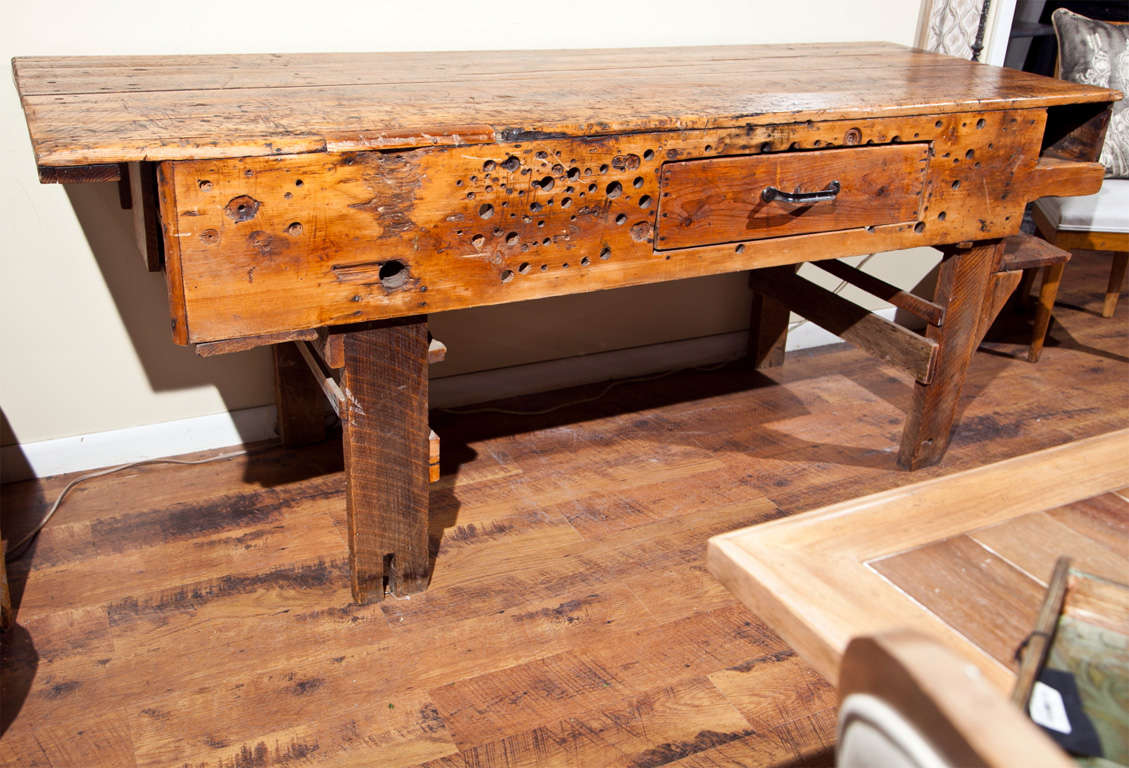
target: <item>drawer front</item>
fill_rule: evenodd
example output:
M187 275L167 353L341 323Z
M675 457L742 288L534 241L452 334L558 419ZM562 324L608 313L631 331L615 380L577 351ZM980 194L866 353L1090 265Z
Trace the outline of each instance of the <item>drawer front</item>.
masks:
M656 249L663 250L917 221L928 164L928 145L918 143L669 162L662 169ZM769 187L783 193L817 193L837 183L838 189L832 199L813 202L794 202L764 194Z

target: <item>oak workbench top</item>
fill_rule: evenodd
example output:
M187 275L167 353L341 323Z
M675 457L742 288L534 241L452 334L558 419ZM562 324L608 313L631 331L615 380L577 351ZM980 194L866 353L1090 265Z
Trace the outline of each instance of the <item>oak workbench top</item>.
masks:
M123 162L215 158L436 145L472 144L563 136L592 136L627 132L738 127L805 120L945 113L1011 107L1039 107L1109 99L1109 91L923 52L891 43L855 43L545 51L16 58L12 62L38 164L52 167Z

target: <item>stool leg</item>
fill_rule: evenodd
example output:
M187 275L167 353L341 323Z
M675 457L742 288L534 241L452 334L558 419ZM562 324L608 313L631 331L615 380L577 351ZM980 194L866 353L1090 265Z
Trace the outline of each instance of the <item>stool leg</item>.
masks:
M428 526L429 497L428 346L426 317L416 317L346 334L344 341L343 391L346 399L342 414L350 562L354 600L363 603L381 600L386 586L397 596L425 590L429 575Z
M939 273L935 301L946 308L944 325L940 328L928 326L927 335L939 343L934 377L928 384L914 383L914 398L903 433L898 459L899 466L912 470L939 462L947 448L968 366L979 340L977 333L984 304L988 296L990 277L999 262L1001 241L988 241L965 248L948 248Z
M1041 354L1051 319L1055 301L1065 266L1064 262L1045 266L1042 270L1042 282L1035 313L1034 324L1027 359L1031 362L1037 362Z
M1101 314L1105 318L1112 317L1119 299L1120 290L1129 266L1129 253L1118 253L1114 255L1110 276Z
M277 411L278 430L284 446L295 447L321 442L326 436L325 423L326 419L325 396L311 374L294 341L272 346L275 369L275 396Z
M1019 307L1027 307L1030 303L1030 297L1035 279L1038 271L1038 268L1028 268L1023 270L1023 274L1018 288L1015 293Z

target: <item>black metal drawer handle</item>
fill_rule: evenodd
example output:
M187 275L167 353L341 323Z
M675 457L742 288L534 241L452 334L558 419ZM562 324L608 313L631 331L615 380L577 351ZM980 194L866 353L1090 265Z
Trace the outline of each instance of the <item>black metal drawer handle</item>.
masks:
M761 196L766 203L776 200L794 204L806 204L834 200L840 191L840 184L839 180L834 180L823 190L805 193L801 192L788 193L771 186L764 189Z

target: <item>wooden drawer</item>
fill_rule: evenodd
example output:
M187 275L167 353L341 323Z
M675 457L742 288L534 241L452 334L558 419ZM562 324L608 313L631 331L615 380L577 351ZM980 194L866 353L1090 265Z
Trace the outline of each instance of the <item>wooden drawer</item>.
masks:
M929 157L927 144L917 143L669 162L662 169L656 250L663 250L909 222L917 220ZM765 200L764 191L770 187L789 193L812 193L827 189L835 181L840 189L832 200L798 204L779 199Z

